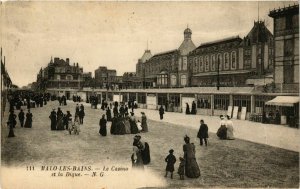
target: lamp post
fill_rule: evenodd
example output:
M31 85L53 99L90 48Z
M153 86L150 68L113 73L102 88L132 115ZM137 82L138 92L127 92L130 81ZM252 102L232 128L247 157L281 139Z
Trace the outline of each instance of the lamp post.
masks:
M219 71L220 63L219 57L218 56L217 65L217 90L219 90L220 84L220 75Z
M145 89L145 67L143 67L143 89Z

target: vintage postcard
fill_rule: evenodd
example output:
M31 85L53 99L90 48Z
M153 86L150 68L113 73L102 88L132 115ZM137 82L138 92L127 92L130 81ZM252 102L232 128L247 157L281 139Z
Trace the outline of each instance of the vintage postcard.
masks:
M1 188L6 189L60 189L82 189L191 188L299 188L299 5L296 1L65 1L0 1L1 90Z

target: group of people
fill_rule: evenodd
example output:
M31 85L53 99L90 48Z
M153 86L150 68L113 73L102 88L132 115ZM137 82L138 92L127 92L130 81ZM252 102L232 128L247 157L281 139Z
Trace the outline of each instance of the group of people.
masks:
M67 112L65 115L62 111L58 106L57 112L53 109L49 117L51 121L51 130L62 130L69 129L69 125L71 125L72 120L72 116L70 112L71 111L67 111Z
M105 114L103 114L99 122L100 130L99 128L99 133L102 137L107 135L107 122L110 121L112 122L111 125L110 131L111 135L117 135L132 134L136 134L140 132L148 132L147 118L144 112L141 112L141 122L138 120L137 122L133 112L131 112L130 117L127 113L124 117L123 114L119 114L115 113L113 118L111 118L111 115L109 107L106 113L106 117L105 119Z
M23 127L28 128L32 128L32 120L33 116L29 108L28 111L26 114L26 121L25 118L25 114L21 108L18 116L20 122L20 126ZM8 119L7 124L9 127L9 132L8 137L15 137L14 131L13 130L18 122L16 120L17 116L14 112L14 110L10 110L10 113ZM25 119L25 123L24 125L24 121Z
M81 98L82 97L78 96L73 95L72 98L73 102L81 102Z
M220 126L216 134L217 134L218 137L222 140L232 140L236 139L234 137L233 131L234 133L233 124L233 123L230 116L229 115L225 116L227 117L227 120L225 120L225 118L222 114L220 117L221 121L220 122Z
M186 114L192 114L196 115L197 111L196 103L194 101L192 102L192 106L191 111L189 105L187 102L186 105Z
M60 97L60 96L57 98L59 102L59 106L63 106L61 105L66 106L67 104L67 100L66 96L63 95L63 96Z
M196 160L195 153L196 153L195 149L195 145L192 143L190 143L190 138L186 135L184 138L185 143L183 146L184 157L179 157L180 163L178 169L178 173L181 179L183 180L185 176L189 178L196 178L200 177L201 173L200 174L200 169ZM169 151L169 155L165 158L165 162L167 162L166 168L166 172L165 177L167 177L169 171L171 174L171 180L173 177L173 173L175 169L174 166L176 162L176 158L173 154L175 150L171 149Z

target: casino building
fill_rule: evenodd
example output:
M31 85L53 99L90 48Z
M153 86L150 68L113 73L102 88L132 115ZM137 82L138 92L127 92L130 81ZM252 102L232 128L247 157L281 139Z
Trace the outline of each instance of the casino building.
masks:
M188 58L191 75L191 86L237 86L256 85L258 80L265 78L266 75L270 75L273 70L273 64L274 60L273 56L274 50L274 43L273 36L269 30L268 30L263 21L254 22L254 26L248 34L243 39L238 36L236 36L202 44L194 50L189 53Z
M190 77L188 70L188 53L195 49L196 47L193 42L191 38L192 32L190 28L186 28L184 31L184 39L179 48L172 50L155 54L152 56L151 52L147 49L142 57L138 61L136 68L136 74L142 81L144 88L150 88L155 87L159 88L182 87L189 86L188 78Z

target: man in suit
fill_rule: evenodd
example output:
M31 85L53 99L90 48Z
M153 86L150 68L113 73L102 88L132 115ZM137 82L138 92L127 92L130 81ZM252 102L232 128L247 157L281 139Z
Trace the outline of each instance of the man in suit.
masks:
M203 143L203 139L205 143L205 146L207 146L208 131L208 127L207 124L204 123L204 120L200 120L200 127L198 132L197 137L200 138L200 144L202 147Z

